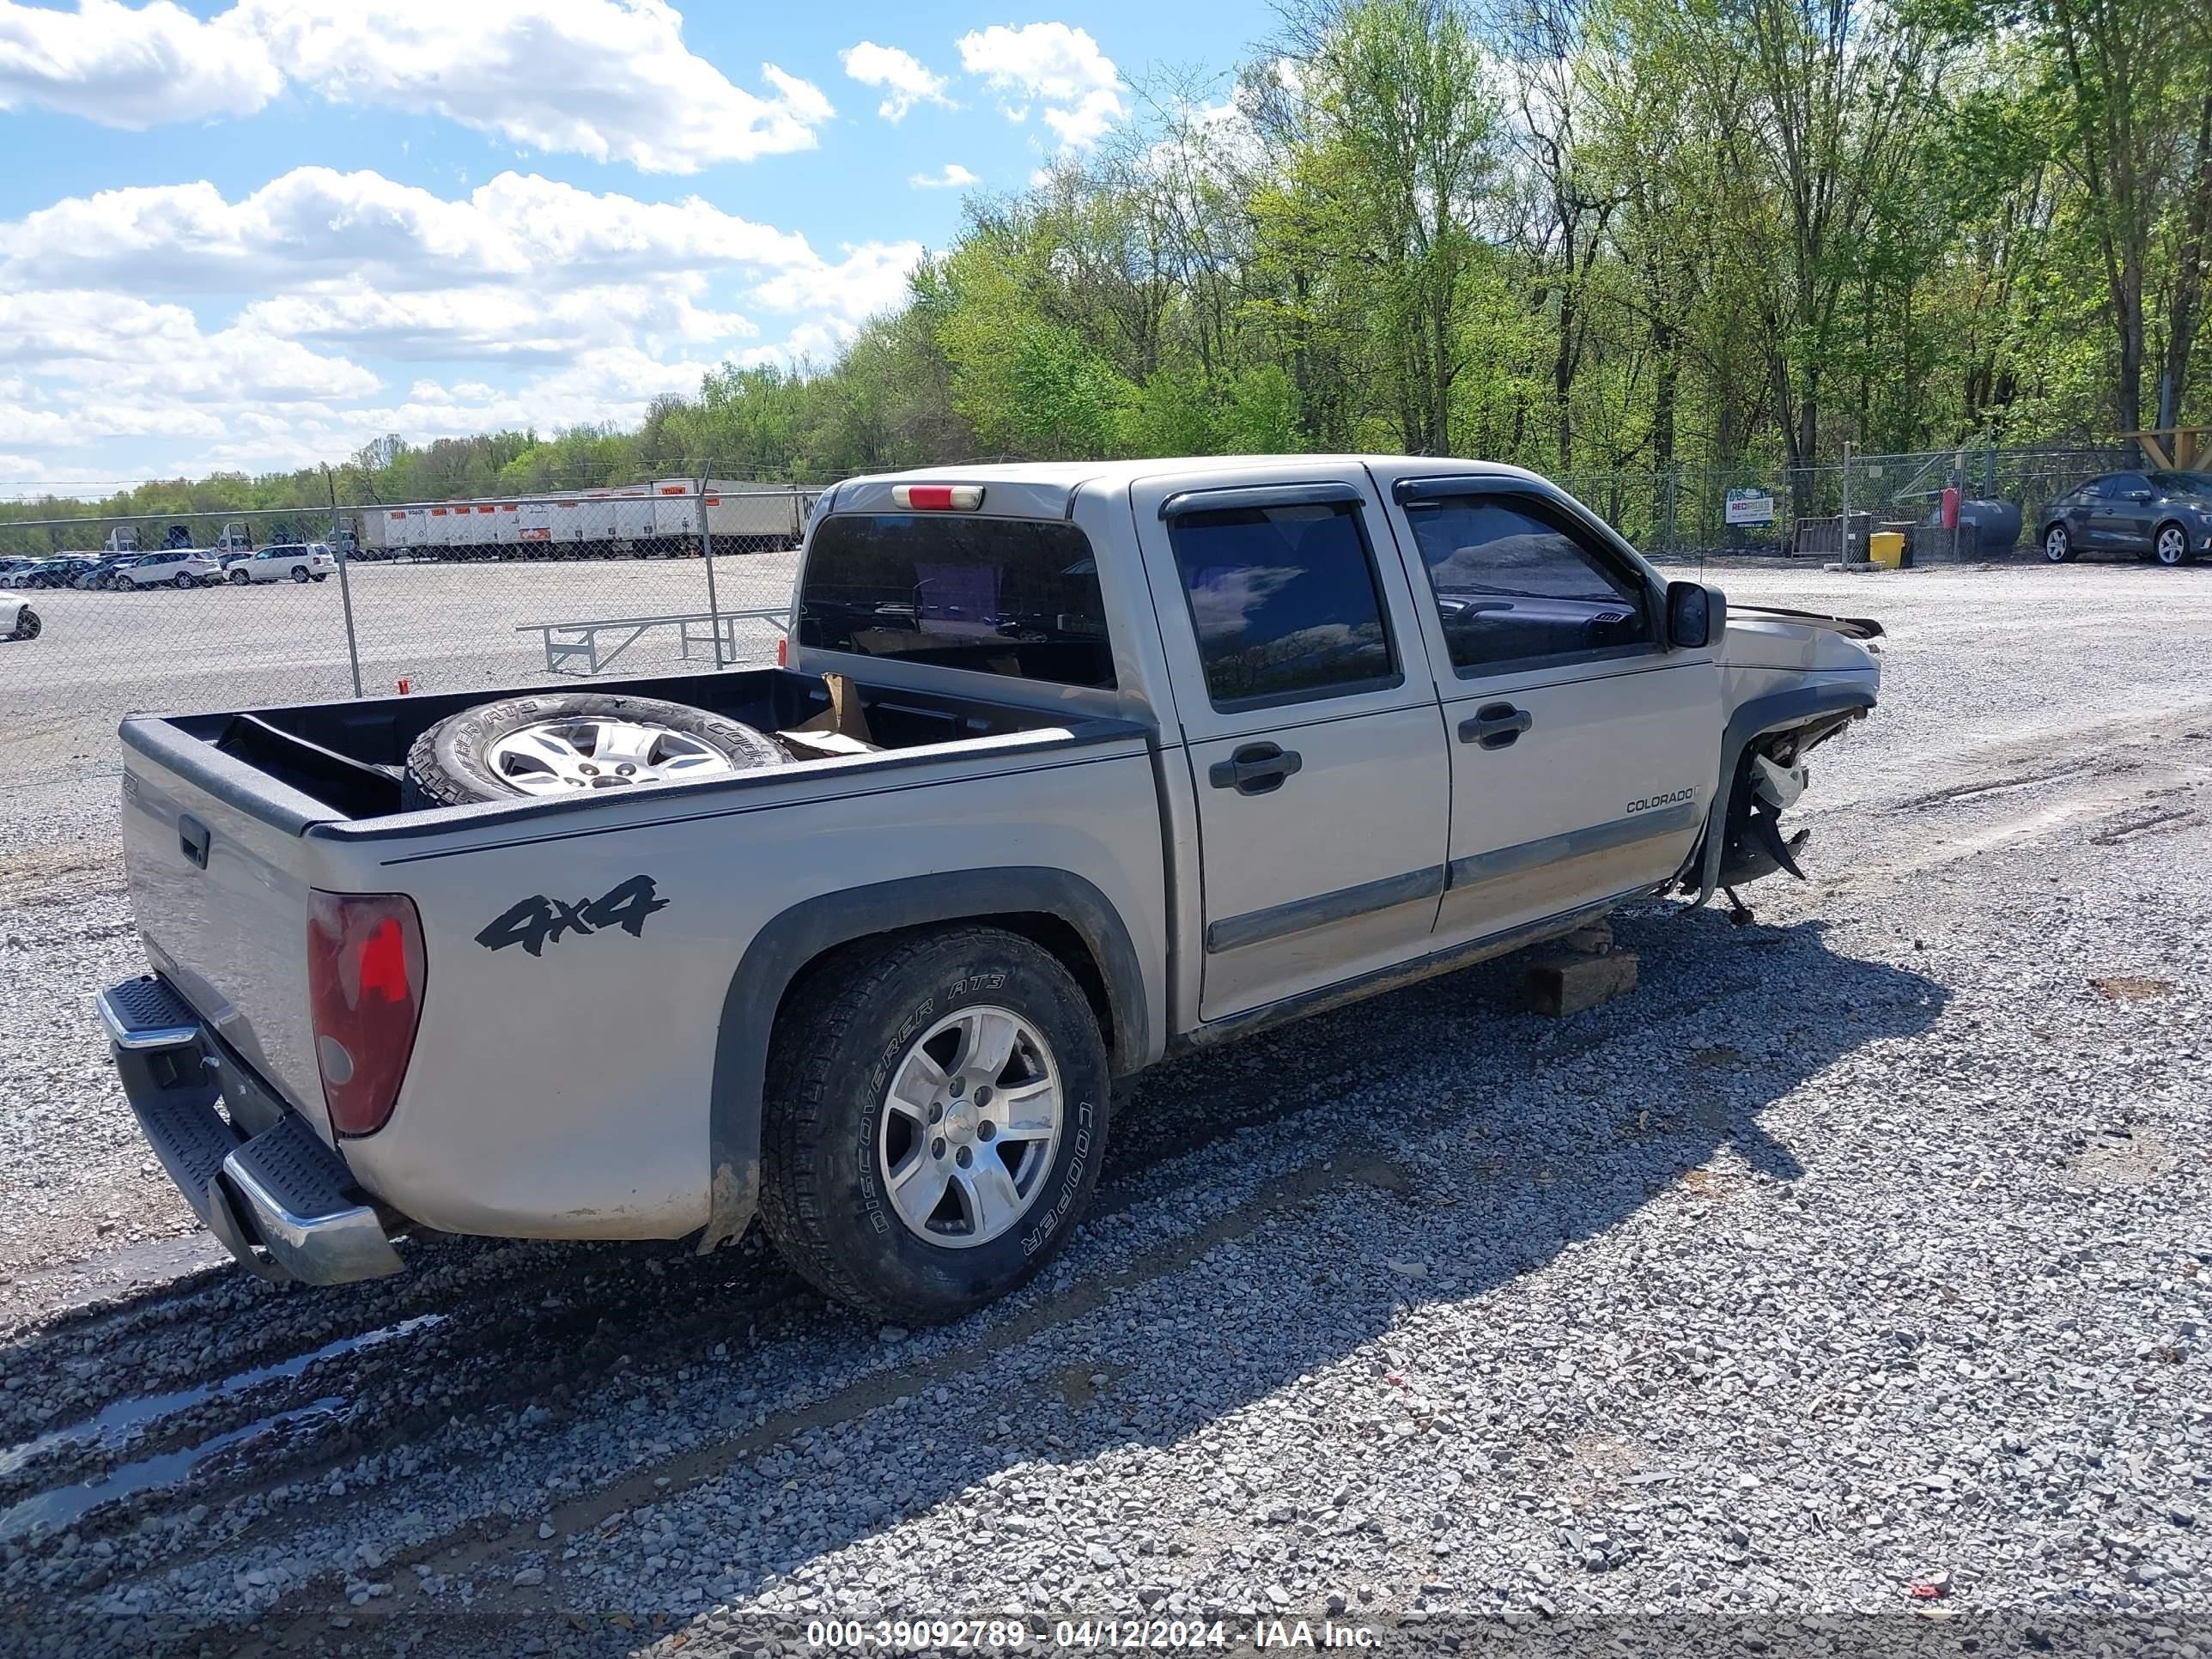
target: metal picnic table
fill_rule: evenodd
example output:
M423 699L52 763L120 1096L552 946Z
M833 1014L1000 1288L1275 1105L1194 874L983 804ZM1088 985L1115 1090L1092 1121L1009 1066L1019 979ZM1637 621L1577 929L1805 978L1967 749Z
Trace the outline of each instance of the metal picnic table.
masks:
M514 631L542 635L548 672L597 674L649 630L672 625L679 629L679 654L688 661L696 649L714 652L717 663L737 659L736 623L749 621L768 621L782 624L789 616L787 606L656 616L549 622L519 625ZM571 670L567 665L580 658L586 665L580 670ZM621 635L603 645L601 635Z

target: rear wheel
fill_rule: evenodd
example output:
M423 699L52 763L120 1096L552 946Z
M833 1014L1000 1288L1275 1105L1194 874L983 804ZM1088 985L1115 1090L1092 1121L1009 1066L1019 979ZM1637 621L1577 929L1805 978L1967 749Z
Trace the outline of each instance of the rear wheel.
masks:
M2075 556L2068 531L2064 524L2054 524L2046 530L2044 540L2044 551L2047 561L2053 563L2068 562Z
M173 580L172 586L180 591L188 591L196 586L195 580L189 572L179 572Z
M25 605L18 608L15 623L10 637L17 641L26 641L36 638L41 631L41 620L36 612L28 606Z
M2154 537L2153 553L2159 564L2174 568L2190 562L2191 555L2186 529L2179 523L2168 522L2159 526Z
M1108 1127L1109 1068L1097 1021L1080 988L1057 958L1028 939L994 927L962 927L848 947L817 966L778 1016L763 1104L762 1214L769 1236L794 1269L826 1293L876 1317L910 1324L951 1320L1011 1291L1037 1273L1072 1230L1095 1188Z
M290 573L291 580L296 583L304 583L309 580L309 573L305 566L294 566Z
M236 586L250 585L251 580L250 574L245 568L234 568L229 573L228 580L231 584Z

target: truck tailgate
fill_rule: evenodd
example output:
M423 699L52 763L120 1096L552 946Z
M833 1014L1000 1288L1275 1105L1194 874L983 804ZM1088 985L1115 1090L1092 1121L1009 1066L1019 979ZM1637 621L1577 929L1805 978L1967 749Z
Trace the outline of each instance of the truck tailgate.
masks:
M226 1044L328 1135L326 1111L314 1055L307 992L306 848L294 825L272 824L227 797L219 782L188 779L130 741L127 728L121 819L132 908L150 961Z

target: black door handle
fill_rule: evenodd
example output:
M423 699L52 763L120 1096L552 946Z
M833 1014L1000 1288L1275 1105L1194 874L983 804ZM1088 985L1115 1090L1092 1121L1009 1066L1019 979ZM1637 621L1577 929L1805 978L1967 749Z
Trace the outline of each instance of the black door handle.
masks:
M1460 741L1477 744L1485 750L1498 750L1510 745L1533 726L1533 716L1506 702L1483 705L1473 718L1462 722L1457 730Z
M1233 788L1240 794L1253 795L1268 793L1280 787L1285 780L1302 769L1302 758L1295 750L1285 750L1272 742L1247 744L1236 750L1231 759L1215 763L1209 769L1209 782L1216 788Z

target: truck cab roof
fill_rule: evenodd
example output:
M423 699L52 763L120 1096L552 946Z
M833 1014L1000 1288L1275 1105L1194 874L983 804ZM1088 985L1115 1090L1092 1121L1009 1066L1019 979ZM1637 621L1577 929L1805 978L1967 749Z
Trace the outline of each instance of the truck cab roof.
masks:
M1555 493L1540 476L1505 464L1379 454L1224 455L1079 462L988 462L939 465L848 478L825 495L823 511L897 511L892 494L900 484L980 484L985 487L984 502L975 510L991 517L1067 518L1075 495L1087 485L1125 488L1139 481L1234 471L1253 482L1285 480L1356 466L1400 477L1424 473L1513 477Z

